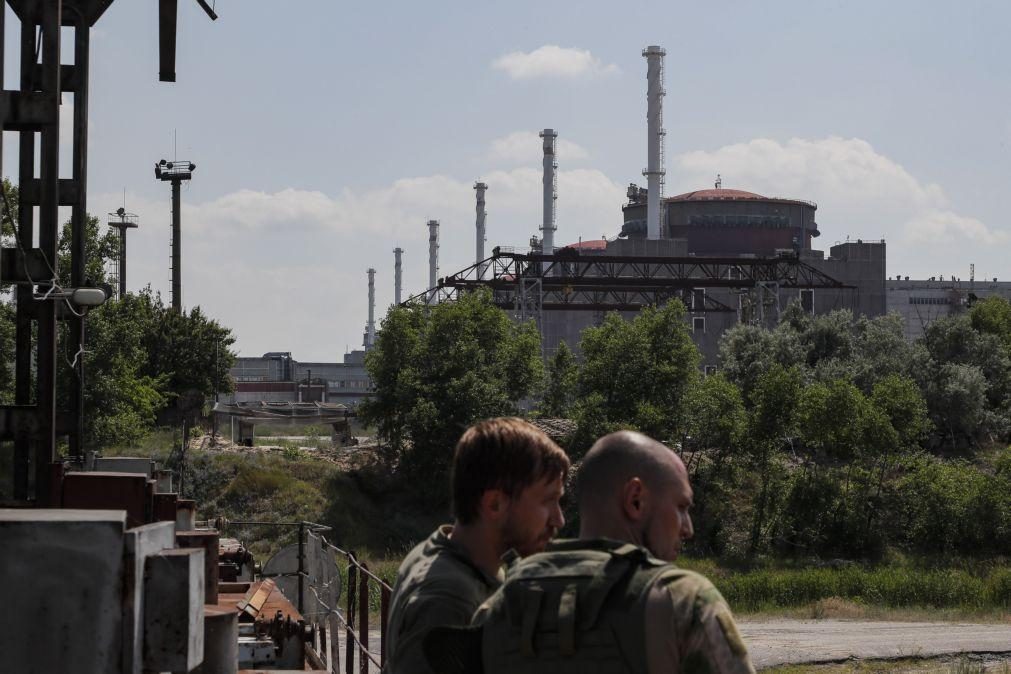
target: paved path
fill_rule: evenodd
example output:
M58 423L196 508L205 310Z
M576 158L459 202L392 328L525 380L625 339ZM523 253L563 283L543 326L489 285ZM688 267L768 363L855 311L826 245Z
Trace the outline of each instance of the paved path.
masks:
M885 622L838 620L785 620L741 621L738 626L747 643L756 670L779 665L843 661L850 659L889 659L907 657L932 657L965 653L1011 653L1011 624L994 624ZM374 630L370 635L370 647L377 655L379 651L379 636ZM344 671L345 655L343 633L341 647L341 670ZM370 673L379 671L374 667L370 667ZM355 674L359 671L357 657Z
M877 622L840 620L775 620L756 622L741 621L739 625L757 669L776 665L841 661L849 659L888 659L904 657L932 657L966 652L989 653L1011 653L1011 625L951 623Z

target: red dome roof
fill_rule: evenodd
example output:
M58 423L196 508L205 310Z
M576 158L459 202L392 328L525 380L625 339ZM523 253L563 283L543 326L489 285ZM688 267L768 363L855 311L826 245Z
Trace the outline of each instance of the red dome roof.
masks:
M699 201L722 200L763 200L768 198L758 194L741 190L718 188L716 189L707 189L690 192L668 198L668 201Z
M603 239L590 239L584 241L570 244L563 247L565 248L579 250L606 250L607 246L607 241Z

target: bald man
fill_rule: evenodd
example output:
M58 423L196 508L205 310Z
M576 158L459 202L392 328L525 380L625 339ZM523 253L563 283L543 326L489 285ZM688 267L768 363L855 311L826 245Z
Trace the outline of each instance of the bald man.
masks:
M576 477L581 522L580 539L560 542L511 566L504 585L475 614L474 624L481 626L481 657L484 673L536 672L737 673L755 672L728 606L714 586L700 574L676 568L672 563L693 532L690 514L693 494L684 465L671 449L640 433L624 431L602 437L587 453Z

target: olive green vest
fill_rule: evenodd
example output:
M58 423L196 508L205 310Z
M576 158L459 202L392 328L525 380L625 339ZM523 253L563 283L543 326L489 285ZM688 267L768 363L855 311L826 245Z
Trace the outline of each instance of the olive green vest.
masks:
M516 563L507 570L505 585L485 604L488 611L483 622L481 651L485 674L522 672L572 674L600 673L645 674L647 670L645 635L645 601L650 587L664 575L681 572L672 565L653 558L644 548L609 540L558 542L545 552L534 555Z

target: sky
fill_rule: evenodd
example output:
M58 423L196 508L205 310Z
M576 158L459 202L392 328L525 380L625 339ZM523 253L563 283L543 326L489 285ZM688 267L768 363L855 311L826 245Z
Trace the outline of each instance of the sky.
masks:
M367 313L367 267L375 267L378 318L393 300L393 247L403 246L405 296L427 286L427 220L440 219L440 276L474 264L474 181L487 182L488 246L526 246L541 221L541 129L551 127L560 134L556 245L618 234L627 183L645 185L646 145L646 45L666 47L666 195L711 187L718 172L725 187L817 202L821 249L850 237L888 241L888 275L969 277L1011 279L1006 189L1011 173L1011 43L1005 37L1011 6L1004 2L785 0L607 3L590 0L347 3L330 0L216 0L219 21L211 22L193 0L180 0L177 83L158 83L157 2L117 0L92 33L88 210L102 218L122 205L140 217L140 228L129 233L128 289L150 286L169 298L170 188L152 173L159 158L194 161L198 168L183 189L183 304L200 307L234 331L240 356L288 350L300 361L334 361L361 344ZM6 88L17 85L17 20L6 10ZM4 176L16 177L16 135L4 135ZM67 95L61 115L68 122L74 101ZM69 176L69 135L62 163Z

